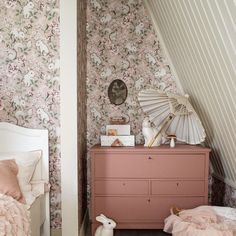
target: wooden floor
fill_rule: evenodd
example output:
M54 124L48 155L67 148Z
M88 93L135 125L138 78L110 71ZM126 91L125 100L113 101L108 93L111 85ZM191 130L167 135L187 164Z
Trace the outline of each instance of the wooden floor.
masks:
M161 230L116 230L114 236L165 236L169 235L169 236L171 235L164 232Z

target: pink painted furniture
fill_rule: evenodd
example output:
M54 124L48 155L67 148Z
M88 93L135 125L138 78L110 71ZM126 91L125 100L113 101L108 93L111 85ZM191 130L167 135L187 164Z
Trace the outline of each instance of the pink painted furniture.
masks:
M209 157L210 149L198 146L184 145L179 144L174 148L170 148L169 145L163 145L159 147L149 148L140 145L133 147L103 147L96 145L90 149L91 157L91 183L92 193L91 197L92 231L93 233L98 224L95 219L96 216L102 213L116 221L118 229L139 229L162 228L165 219L170 213L170 209L173 205L179 208L191 208L208 203L208 179Z

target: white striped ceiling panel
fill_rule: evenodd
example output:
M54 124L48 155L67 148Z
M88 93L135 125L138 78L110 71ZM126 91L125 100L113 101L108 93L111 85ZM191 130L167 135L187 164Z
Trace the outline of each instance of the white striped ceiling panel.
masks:
M199 115L206 130L207 136L207 145L212 148L212 165L215 175L222 179L231 186L236 187L236 2L233 0L143 0L151 17L156 30L163 40L164 46L184 91L190 95L192 103Z

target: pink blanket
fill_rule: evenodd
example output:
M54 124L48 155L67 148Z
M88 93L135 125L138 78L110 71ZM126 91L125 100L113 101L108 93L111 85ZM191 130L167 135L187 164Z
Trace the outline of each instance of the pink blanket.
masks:
M174 236L236 236L236 221L226 221L221 217L216 214L212 207L208 206L202 206L189 210L184 210L180 212L178 216L173 214L169 216L169 217L165 219L165 224L164 231L170 233Z
M6 195L0 194L0 236L30 236L31 232L30 231L30 220L29 213L26 208L25 205L20 203L11 197Z

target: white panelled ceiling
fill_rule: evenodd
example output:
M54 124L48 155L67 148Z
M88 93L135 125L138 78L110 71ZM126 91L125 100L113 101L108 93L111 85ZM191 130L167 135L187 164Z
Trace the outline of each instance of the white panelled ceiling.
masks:
M165 48L184 91L190 95L192 103L199 115L206 130L207 138L207 143L212 149L211 161L214 173L218 177L222 179L231 186L236 187L236 0L144 0L147 9L153 21L154 27L163 40Z

